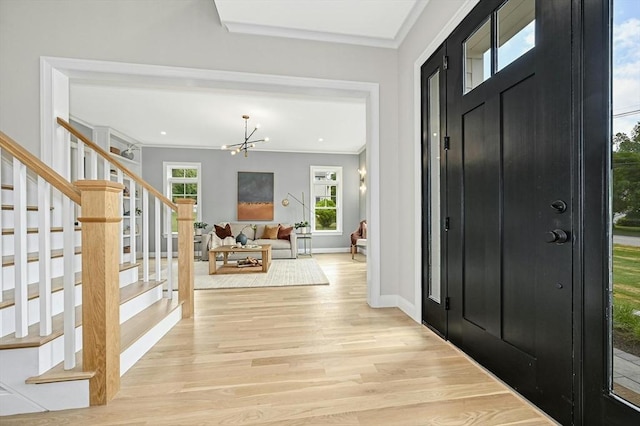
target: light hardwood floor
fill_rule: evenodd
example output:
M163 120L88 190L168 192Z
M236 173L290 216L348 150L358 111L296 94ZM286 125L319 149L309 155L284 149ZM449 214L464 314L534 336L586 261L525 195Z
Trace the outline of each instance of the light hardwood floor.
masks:
M76 410L0 418L1 425L71 424L86 425L126 424L147 425L250 425L472 425L547 425L553 423L467 359L457 350L395 308L371 309L366 302L366 265L346 254L314 255L332 284L328 286L316 286L195 291L195 319L182 321L171 331L123 377L121 390L107 406Z

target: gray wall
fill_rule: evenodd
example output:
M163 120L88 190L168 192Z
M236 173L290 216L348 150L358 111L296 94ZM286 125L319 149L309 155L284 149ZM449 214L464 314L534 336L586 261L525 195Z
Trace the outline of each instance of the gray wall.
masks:
M414 165L414 63L435 39L443 41L447 34L440 31L455 15L460 6L477 0L431 0L399 49L376 48L343 44L229 33L220 23L212 0L0 0L0 128L36 155L40 156L40 56L52 56L159 65L377 83L379 87L380 147L380 164L367 164L370 169L379 168L380 204L372 207L379 210L381 226L386 231L380 234L380 266L381 295L392 296L381 303L391 306L398 305L405 311L415 310L414 319L419 318L419 295L415 291L415 278L421 267L399 247L414 246L420 234L420 223L416 219L415 190L414 177L421 172Z
M358 227L359 219L359 175L357 171L360 162L357 155L278 153L252 151L247 158L241 155L232 157L228 151L199 149L161 148L143 148L142 177L161 192L163 191L163 161L201 163L202 177L202 220L210 225L225 221L237 221L237 171L274 172L274 223L292 223L302 221L302 206L290 197L290 205L286 208L282 206L281 201L290 192L299 199L304 191L307 203L310 195L310 166L343 166L343 234L339 236L327 236L313 235L313 249L328 248L349 248L349 234ZM257 223L255 220L246 223Z
M359 197L359 216L360 220L366 219L366 201L367 191L363 192L360 192ZM368 171L366 163L366 149L360 153L358 160L359 162L359 169L364 169ZM367 186L367 190L369 189ZM366 175L365 178L366 181Z

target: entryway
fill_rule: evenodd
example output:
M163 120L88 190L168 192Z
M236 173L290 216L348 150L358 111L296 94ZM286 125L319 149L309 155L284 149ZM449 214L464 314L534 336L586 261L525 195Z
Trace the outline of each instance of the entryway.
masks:
M590 80L581 87L586 57L606 61L606 49L600 44L609 27L591 11L602 9L603 1L486 0L480 2L422 68L423 230L424 249L422 286L423 322L464 351L562 424L607 420L609 425L638 415L632 411L612 417L594 404L597 417L583 418L582 394L590 372L582 365L581 356L589 356L581 313L588 309L584 295L597 290L586 286L584 279L599 280L604 295L605 276L588 275L583 268L587 265L584 237L602 234L606 221L585 224L583 216L587 202L585 172L587 159L601 160L606 151L587 151L582 138L582 112L590 108L606 118L607 105L585 100L590 89L601 96L609 89ZM588 254L602 265L608 257L604 244ZM587 36L580 33L585 17L594 17ZM601 211L607 191L600 189L599 207ZM595 49L582 57L583 44ZM597 143L606 150L607 145L601 138Z

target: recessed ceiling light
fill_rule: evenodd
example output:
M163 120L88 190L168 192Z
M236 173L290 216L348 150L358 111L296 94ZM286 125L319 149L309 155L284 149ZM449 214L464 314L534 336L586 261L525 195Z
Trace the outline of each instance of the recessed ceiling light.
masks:
M162 135L166 135L167 134L166 131L161 131L160 134Z
M319 138L318 140L319 142L323 142L325 140L323 138Z

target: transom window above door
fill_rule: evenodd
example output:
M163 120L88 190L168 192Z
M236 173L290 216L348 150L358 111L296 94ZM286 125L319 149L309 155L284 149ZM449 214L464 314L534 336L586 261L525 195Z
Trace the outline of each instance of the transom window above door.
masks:
M465 75L463 93L466 94L519 58L535 46L535 0L509 0L502 5L465 40L463 48L464 59L463 63Z

